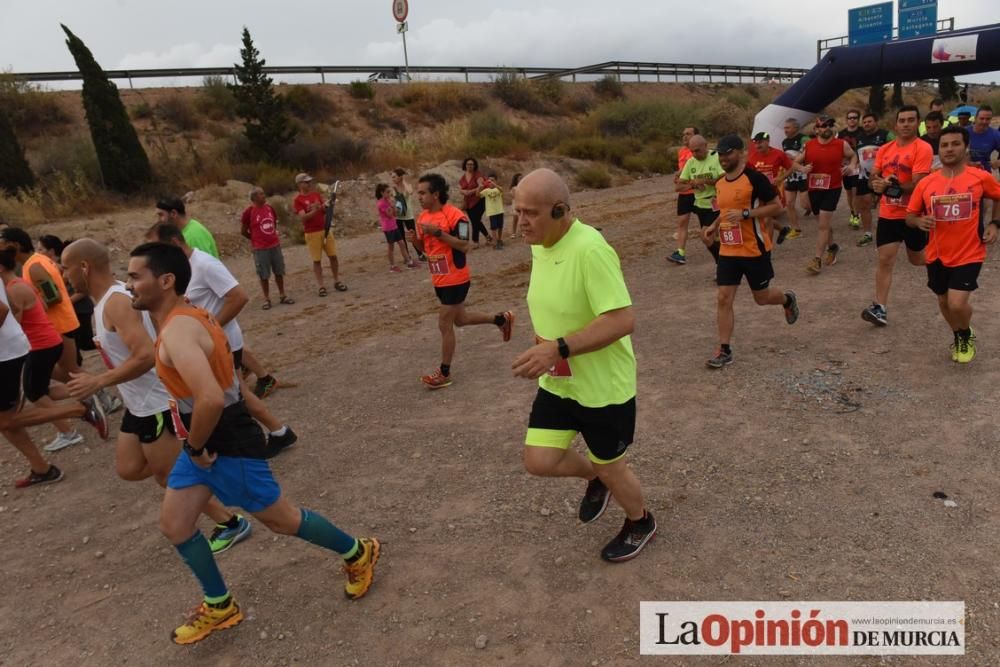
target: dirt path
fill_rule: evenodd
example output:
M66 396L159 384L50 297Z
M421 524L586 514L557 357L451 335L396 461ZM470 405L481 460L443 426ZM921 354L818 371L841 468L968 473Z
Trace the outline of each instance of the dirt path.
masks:
M159 492L149 484L124 483L113 475L113 448L93 441L54 455L68 479L52 487L15 493L11 482L25 467L10 447L0 450L0 521L6 537L0 549L0 665L237 664L293 665L626 664L638 661L639 600L966 600L970 665L1000 662L995 408L1000 373L997 260L988 259L975 300L980 357L964 368L948 360L949 335L919 269L897 266L888 328L876 331L858 317L873 291L874 249L857 249L843 213L835 219L836 234L845 249L839 263L817 278L805 275L815 233L809 218L805 238L788 242L775 253L776 285L797 290L803 318L789 328L777 308L756 308L744 286L737 297L736 364L716 373L702 366L716 345L713 268L706 252L692 241L687 267L668 266L663 258L672 250L673 197L668 177L574 197L576 213L599 227L620 253L637 312L636 351L639 362L638 429L631 459L660 523L660 536L639 559L612 567L599 560L598 549L620 528L621 510L613 507L597 525L578 527L574 514L582 483L531 478L520 467L520 448L535 385L510 377L510 361L532 341L524 298L531 254L523 245L474 252L470 307L489 312L514 307L520 318L511 344L487 326L459 331L455 386L432 394L416 381L437 363L439 341L429 277L422 271L388 274L380 235L340 241L349 293L315 297L303 247L289 249L290 289L299 303L262 312L249 256L227 261L254 297L242 320L251 347L294 387L268 398L272 409L300 432L301 444L274 464L288 497L324 512L350 532L379 535L386 548L371 595L356 604L344 600L337 564L322 551L290 538L274 538L257 524L252 539L219 558L228 582L248 613L247 622L189 649L172 646L168 633L199 598L195 583L156 529ZM934 492L945 491L959 506L946 509ZM891 664L946 664L946 660L896 660ZM875 658L828 664L881 665ZM484 651L473 647L479 634L490 639ZM806 664L792 657L766 664Z

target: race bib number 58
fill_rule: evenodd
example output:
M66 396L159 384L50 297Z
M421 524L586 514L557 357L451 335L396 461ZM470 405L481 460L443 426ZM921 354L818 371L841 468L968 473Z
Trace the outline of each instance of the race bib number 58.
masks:
M932 197L932 207L933 217L936 222L957 222L966 220L972 217L973 202L971 193L958 193L960 194L942 195Z

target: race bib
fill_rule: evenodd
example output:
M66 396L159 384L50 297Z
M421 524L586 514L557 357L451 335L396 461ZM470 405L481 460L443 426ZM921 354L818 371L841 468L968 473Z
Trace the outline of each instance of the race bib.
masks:
M743 244L742 226L738 223L726 223L724 222L720 228L720 244L737 246Z
M176 401L173 399L169 399L168 404L172 422L174 427L175 433L178 438L183 440L188 438L189 434L181 418Z
M98 338L94 336L93 341L96 348L99 352L103 362L109 370L114 368L113 364L105 351L104 351Z
M572 377L572 374L568 360L560 358L548 371L548 375L551 377ZM536 345L545 342L552 342L537 336L535 337Z
M972 217L973 202L971 193L960 193L956 194L935 196L931 198L933 218L937 222L946 222L950 223L968 220Z
M808 187L811 189L818 189L823 190L830 189L832 180L831 174L810 173L808 176Z
M447 275L449 272L449 265L447 255L429 255L427 258L427 264L430 271L431 275Z

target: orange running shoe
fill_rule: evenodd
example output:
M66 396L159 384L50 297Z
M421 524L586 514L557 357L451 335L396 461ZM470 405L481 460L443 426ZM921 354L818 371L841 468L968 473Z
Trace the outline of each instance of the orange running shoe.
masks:
M507 342L511 339L515 316L512 311L506 311L501 314L504 319L504 323L500 327L502 333L503 341Z
M203 602L191 612L186 623L173 631L172 638L175 643L184 645L195 643L202 640L214 632L233 627L239 624L244 618L241 609L231 595L224 607L211 606Z
M345 563L343 568L348 580L345 586L345 595L352 600L357 600L365 595L373 583L374 568L380 556L381 546L379 541L375 537L358 539L359 546L364 549L364 554L353 563Z
M422 376L421 380L429 389L437 389L446 387L452 384L451 375L445 377L439 368L433 374Z

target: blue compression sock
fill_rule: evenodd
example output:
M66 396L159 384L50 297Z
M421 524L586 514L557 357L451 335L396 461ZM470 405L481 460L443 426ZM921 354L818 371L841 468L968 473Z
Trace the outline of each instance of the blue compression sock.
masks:
M208 542L200 531L196 531L194 535L188 540L175 546L182 559L191 570L201 585L207 601L214 602L225 599L228 595L228 591L216 563Z
M300 508L301 516L301 523L296 535L300 538L318 546L335 551L345 558L350 558L357 551L358 543L356 539L348 535L338 528L323 516L304 508Z

